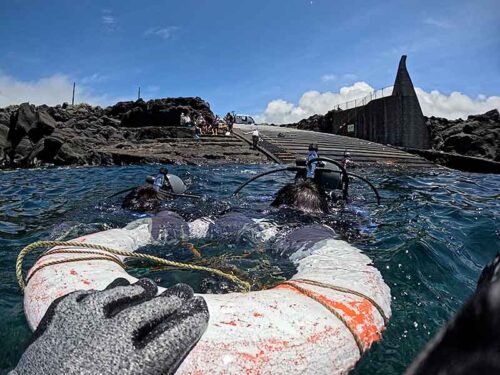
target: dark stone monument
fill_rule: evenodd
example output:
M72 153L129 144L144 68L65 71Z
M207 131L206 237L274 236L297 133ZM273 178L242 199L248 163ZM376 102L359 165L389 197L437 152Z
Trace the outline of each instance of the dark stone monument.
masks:
M299 129L308 129L330 133L351 136L379 143L415 149L430 149L430 137L420 105L412 82L406 67L406 56L402 56L400 61L392 95L370 100L367 104L344 110L334 109L323 116L315 115L296 124Z
M406 67L406 55L403 55L400 61L392 95L398 98L399 109L394 108L400 112L400 133L398 141L396 145L410 148L425 149L430 148L430 141L429 132L426 126L425 121L415 90L411 79Z

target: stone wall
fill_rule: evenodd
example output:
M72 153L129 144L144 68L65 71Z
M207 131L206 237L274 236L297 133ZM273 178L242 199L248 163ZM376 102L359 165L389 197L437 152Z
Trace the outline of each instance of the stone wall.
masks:
M322 116L314 116L298 123L297 128L316 130L325 132L352 136L384 144L419 149L430 149L430 141L429 132L409 74L406 68L406 56L402 56L399 66L392 95L383 98L375 99L365 105L346 110L333 110ZM348 124L354 124L354 132L348 132Z

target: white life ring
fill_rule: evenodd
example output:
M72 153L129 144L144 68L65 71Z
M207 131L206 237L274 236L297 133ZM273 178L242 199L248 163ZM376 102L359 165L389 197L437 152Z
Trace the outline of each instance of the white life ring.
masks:
M247 293L211 294L203 295L210 310L209 326L201 339L178 368L177 374L344 374L354 367L363 352L379 339L391 312L390 305L391 299L389 287L385 284L379 271L372 265L371 260L358 249L332 236L304 245L289 257L295 264L297 272L288 282L268 290ZM74 261L80 258L92 258L83 254L51 254L40 258L29 272L24 298L25 313L30 327L35 330L49 306L56 298L77 290L102 290L114 280L120 277L136 282L119 264L125 258L100 252L109 258ZM152 219L139 219L120 229L112 229L80 237L70 241L96 244L124 250L133 251L152 242ZM209 221L199 219L189 224L189 229L195 238L206 234ZM73 261L42 268L45 263L64 259ZM81 253L90 252L95 257L96 250L80 248Z

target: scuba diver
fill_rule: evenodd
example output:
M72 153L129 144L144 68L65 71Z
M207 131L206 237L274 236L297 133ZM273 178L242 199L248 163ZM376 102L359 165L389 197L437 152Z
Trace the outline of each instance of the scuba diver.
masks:
M351 155L349 151L345 150L344 153L343 158L341 161L342 166L346 169L354 164L352 160L351 159Z
M315 161L311 163L308 162L319 157L318 154L318 145L310 144L308 149L308 153L306 157L306 167L307 171L306 174L306 178L310 179L314 179L315 175L315 170L317 166L318 162Z
M159 171L159 172L154 179L153 188L159 193L160 189L167 190L167 191L172 189L171 188L168 177L168 171L165 167L161 167Z
M287 184L277 192L275 199L271 205L277 207L284 205L309 213L328 213L328 200L335 202L339 200L347 201L349 195L348 190L351 177L363 181L374 192L378 204L380 204L380 196L377 189L372 183L362 176L353 173L347 172L342 163L327 157L318 157L318 145L310 144L307 158L297 158L295 166L291 165L261 173L251 178L239 186L232 195L237 195L242 189L250 183L262 177L272 174L286 172L295 172L295 177L294 181ZM340 196L336 195L335 191L340 191Z
M191 197L195 197L195 196L184 194L187 188L182 179L175 175L168 173L168 169L162 166L156 176L146 176L146 184L131 189L130 193L125 197L122 206L123 208L139 212L154 211L159 208L162 202L166 199L178 196Z

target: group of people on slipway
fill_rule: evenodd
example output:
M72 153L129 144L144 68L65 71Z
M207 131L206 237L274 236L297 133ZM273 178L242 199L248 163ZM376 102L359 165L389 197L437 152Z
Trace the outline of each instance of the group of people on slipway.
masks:
M190 118L189 114L182 112L180 118L180 126L194 127L195 133L195 138L198 138L202 135L217 135L221 133L224 134L232 133L233 126L235 120L233 115L229 112L222 119L218 114L213 121L208 121L202 114L198 115L194 121Z

